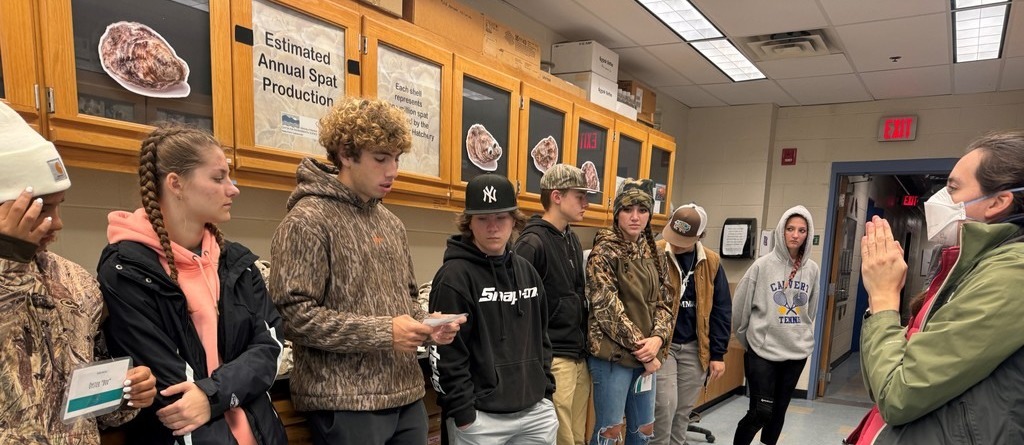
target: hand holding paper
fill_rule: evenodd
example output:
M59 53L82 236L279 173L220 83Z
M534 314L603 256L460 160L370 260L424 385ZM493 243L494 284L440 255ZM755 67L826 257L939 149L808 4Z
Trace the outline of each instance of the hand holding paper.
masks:
M433 331L431 337L436 344L443 345L450 344L453 340L460 329L460 325L467 321L468 314L464 313L460 314L450 314L432 313L422 323L432 327Z

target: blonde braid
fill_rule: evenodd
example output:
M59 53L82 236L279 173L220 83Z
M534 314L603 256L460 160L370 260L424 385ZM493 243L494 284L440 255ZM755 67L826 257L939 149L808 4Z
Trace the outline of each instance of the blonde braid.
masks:
M170 278L177 285L178 272L175 264L173 250L164 224L162 212L160 207L158 193L157 146L167 135L156 131L143 141L140 152L140 161L139 172L142 203L152 227L158 236L168 264Z

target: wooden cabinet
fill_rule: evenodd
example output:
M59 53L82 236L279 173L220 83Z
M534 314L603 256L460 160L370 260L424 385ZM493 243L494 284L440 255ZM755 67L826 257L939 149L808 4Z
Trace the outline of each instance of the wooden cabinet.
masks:
M701 394L696 406L699 407L707 403L714 401L721 396L729 394L733 392L744 385L744 349L734 337L730 342L728 350L724 358L726 366L725 374L720 378L714 381L708 383L707 387Z
M36 32L36 23L33 18L33 3L19 0L0 0L0 99L22 115L28 123L38 130L42 128L40 112L37 107L37 87L41 84L39 73L41 68L36 54L38 53L37 40L33 37Z

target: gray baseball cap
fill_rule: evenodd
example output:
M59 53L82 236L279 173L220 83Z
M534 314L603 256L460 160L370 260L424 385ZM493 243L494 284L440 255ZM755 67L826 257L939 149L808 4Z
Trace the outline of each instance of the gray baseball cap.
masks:
M599 191L588 187L587 181L582 170L572 165L560 163L553 166L546 171L542 177L540 183L541 190L561 190L565 189L580 190L589 193L600 193Z

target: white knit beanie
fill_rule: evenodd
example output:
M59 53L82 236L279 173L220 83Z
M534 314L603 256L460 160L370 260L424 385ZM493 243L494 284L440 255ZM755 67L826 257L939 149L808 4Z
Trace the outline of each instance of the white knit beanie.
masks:
M65 167L55 146L37 133L9 106L0 101L0 202L16 199L27 186L33 187L35 197L64 191L70 187L70 181Z

